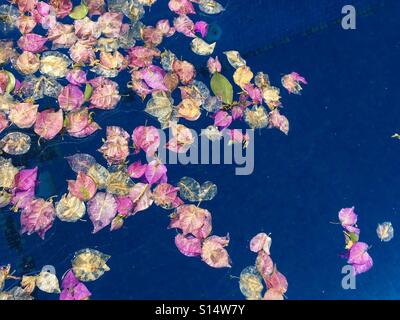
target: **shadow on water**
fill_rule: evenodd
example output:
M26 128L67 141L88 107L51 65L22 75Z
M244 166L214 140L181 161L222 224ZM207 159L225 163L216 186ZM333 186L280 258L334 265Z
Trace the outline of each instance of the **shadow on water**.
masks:
M216 23L210 23L208 29L207 35L206 37L206 41L210 43L215 42L221 39L222 35L222 28Z

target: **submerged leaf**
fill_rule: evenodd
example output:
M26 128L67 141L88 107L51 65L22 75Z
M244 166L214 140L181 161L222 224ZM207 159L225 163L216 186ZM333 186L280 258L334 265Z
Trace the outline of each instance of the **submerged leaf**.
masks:
M86 174L87 174L88 171L95 163L96 165L96 161L94 157L88 154L80 153L78 153L71 156L65 157L72 170L76 173L82 172Z
M107 192L118 196L125 196L129 194L129 190L133 185L133 183L130 178L129 174L125 171L120 170L115 172L110 173L110 174L107 180L106 187Z
M209 181L202 183L198 197L200 201L209 201L213 199L216 195L218 190L216 185L213 183Z
M56 216L61 220L67 222L75 222L82 218L86 211L86 207L83 201L69 193L63 195L61 199L56 205L55 210L56 208Z
M36 280L36 284L39 289L44 292L49 293L60 293L59 283L57 278L56 275L47 271L41 271L37 277Z
M261 300L262 296L261 294L264 289L263 283L262 282L262 278L257 270L254 266L249 266L242 270L240 275L240 279L239 283L240 287L240 290L247 300Z
M72 261L72 270L77 279L84 282L94 281L101 277L105 272L111 270L106 263L109 260L110 256L102 253L96 250L90 249L84 249L75 253L75 255Z
M187 177L183 177L179 182L178 184L180 196L184 199L193 202L199 201L200 188L200 184L195 180L193 178Z
M4 137L0 141L0 148L5 152L12 155L20 155L24 154L28 152L31 146L31 140L29 136L23 133L19 132L11 132Z
M201 185L197 181L192 178L188 177L183 177L178 184L180 195L183 199L193 202L207 201L211 200L216 196L217 192L217 186L213 183L209 181L206 182Z

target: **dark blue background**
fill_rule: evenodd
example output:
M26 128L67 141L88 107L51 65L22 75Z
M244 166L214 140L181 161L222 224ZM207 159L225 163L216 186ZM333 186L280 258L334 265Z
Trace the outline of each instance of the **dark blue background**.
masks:
M235 176L233 166L172 166L168 167L170 182L175 183L186 174L201 181L210 180L218 184L219 194L212 202L203 205L213 213L214 234L224 235L229 231L231 238L229 251L233 261L232 269L214 270L195 258L183 257L174 246L175 230L166 230L169 220L167 213L155 207L129 219L122 230L111 233L106 229L93 236L91 222L71 224L56 222L43 241L36 235L18 237L19 217L6 211L0 212L0 264L11 262L20 273L38 270L45 264L54 264L60 276L68 268L74 252L85 247L95 248L112 256L109 262L111 270L97 281L87 284L96 299L242 299L237 280L230 277L239 275L241 270L254 262L255 256L248 248L250 238L260 231L272 232L272 257L289 281L288 299L397 299L400 294L398 268L400 261L399 240L397 236L389 243L380 243L375 232L377 223L391 220L395 228L399 225L399 141L390 138L400 127L400 117L398 80L400 51L398 14L400 5L399 1L343 1L317 0L299 1L231 0L227 5L227 11L218 16L200 16L212 24L212 34L221 35L216 52L223 62L225 75L232 72L221 52L235 48L242 53L253 70L268 72L273 83L278 84L282 74L296 71L305 76L309 83L300 97L283 93L284 112L291 122L290 135L286 136L275 130L263 130L256 138L256 160L254 173L250 176ZM102 161L97 151L105 132L100 131L83 141L62 136L31 151L28 157L16 159L16 164L39 165L41 183L38 194L45 197L66 192L65 180L75 177L63 157L80 151L93 154ZM344 291L341 287L341 268L346 262L339 257L344 241L340 226L329 223L336 220L339 208L355 205L358 214L362 240L372 245L370 252L375 262L373 269L357 278L357 290ZM108 125L120 125L130 132L138 125L156 123L142 112L143 106L138 98L126 97L115 111L97 112L95 118L104 128ZM206 58L194 56L187 48L189 40L177 35L164 44L199 67L204 66ZM357 30L345 31L340 27L341 7L354 2L358 11ZM166 15L166 1L160 0L146 16L145 23L153 23ZM210 124L213 120L205 118L198 124L199 128ZM121 79L121 93L128 93L123 86L126 79ZM41 299L57 298L49 295L38 294ZM205 80L209 76L202 71L200 77Z

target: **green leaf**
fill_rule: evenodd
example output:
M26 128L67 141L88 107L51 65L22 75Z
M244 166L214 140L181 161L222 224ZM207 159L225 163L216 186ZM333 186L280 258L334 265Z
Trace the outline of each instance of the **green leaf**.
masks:
M9 80L8 83L6 87L6 93L9 93L14 90L16 82L15 76L11 73L9 71L5 71L7 75Z
M89 100L92 94L93 90L93 89L91 85L87 83L85 87L84 95L84 99L87 101Z
M74 8L68 16L75 20L79 20L84 18L87 16L88 12L88 8L86 4L82 3L81 4L75 7Z
M233 88L231 84L227 78L221 74L219 73L214 73L214 74L211 80L211 88L214 94L215 95L220 97L224 103L228 104L232 104L233 102Z
M350 238L353 243L354 243L358 242L359 238L359 235L355 233L350 233Z

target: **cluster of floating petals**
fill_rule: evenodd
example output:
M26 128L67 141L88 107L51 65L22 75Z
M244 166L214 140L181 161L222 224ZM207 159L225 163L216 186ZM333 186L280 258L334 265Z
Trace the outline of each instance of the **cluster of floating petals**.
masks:
M19 169L13 166L12 161L0 157L0 187L3 188L1 200L1 207L5 207L12 204L12 210L21 212L20 219L22 234L27 233L28 235L36 233L43 239L46 233L52 226L56 216L56 212L52 199L47 200L35 197L35 189L38 182L38 168L28 169Z
M75 255L71 263L71 269L64 274L61 280L61 285L56 271L54 267L48 265L42 268L42 270L36 274L23 275L22 277L15 276L11 269L11 265L0 266L0 300L34 300L33 294L36 288L43 292L50 294L59 294L59 300L88 300L92 294L83 282L94 281L101 277L105 272L110 270L106 263L110 257L96 250L90 249L84 249L75 253ZM9 290L4 291L6 280L13 280L14 284ZM18 284L14 282L18 281Z
M175 228L183 231L175 236L175 243L179 251L186 256L193 257L200 256L205 263L214 268L222 268L231 266L229 255L225 248L229 243L229 236L222 237L211 235L212 229L212 220L211 213L207 210L198 207L194 205L180 205L171 216L170 228Z
M360 230L357 225L358 216L355 212L353 207L349 208L344 208L340 210L338 215L340 223L344 229L345 243L346 243L345 248L348 251L342 256L347 259L347 263L353 266L354 275L360 274L369 271L373 266L373 261L372 257L368 253L369 246L365 243L359 241L360 234Z
M279 272L276 266L270 256L270 248L272 240L266 233L258 233L250 242L250 251L257 253L255 265L246 267L240 274L239 282L240 290L247 300L283 300L288 288L288 284L285 276ZM263 295L264 287L265 283L266 290Z
M199 257L208 265L215 268L231 267L231 263L227 249L229 238L212 235L212 217L208 210L200 208L201 202L213 200L217 193L217 185L208 181L201 184L192 178L184 177L175 185L168 183L167 168L156 155L160 147L179 153L186 153L195 141L194 132L184 124L198 120L204 114L211 121L204 134L211 140L220 139L224 133L228 133L231 143L248 144L248 136L230 127L237 122L244 122L252 129L275 128L288 135L290 121L280 113L281 101L280 90L271 84L267 74L253 72L237 50L224 51L228 64L234 69L232 81L222 74L224 61L213 55L218 47L218 43L207 40L209 28L208 22L191 18L199 12L212 15L221 13L226 9L216 0L168 0L167 7L176 15L173 20L163 19L148 27L141 21L147 7L151 7L157 0L122 1L118 0L86 0L77 5L69 0L15 0L0 7L0 25L5 33L15 30L21 34L16 41L0 41L0 87L0 151L17 157L30 151L32 134L36 134L40 143L66 133L74 138L86 138L102 128L93 120L94 109L109 110L116 108L121 100L121 85L115 78L123 73L128 73L130 80L125 86L143 100L147 99L144 112L156 119L162 129L170 129L172 134L169 141L163 146L157 127L140 125L131 134L118 126L108 126L103 144L98 149L108 164L103 166L91 155L80 153L66 158L77 177L68 181L66 191L55 200L35 197L35 190L38 180L38 169L17 168L8 159L0 158L0 207L12 206L13 211L20 211L21 233L37 233L42 239L57 219L64 222L78 222L87 214L93 225L93 234L107 227L113 230L120 229L127 218L148 209L154 204L166 210L172 210L170 228L181 230L174 239L178 250L186 256ZM36 287L47 293L60 293L61 300L85 300L92 295L82 282L96 280L109 269L106 263L109 257L95 250L86 249L76 253L70 270L64 275L60 286L55 273L44 270L39 275L22 277L21 285L2 293L4 281L11 277L9 268L0 268L0 297L10 299L32 299L31 294ZM259 298L261 292L256 280L261 276L269 288L264 298L282 298L287 289L286 280L276 269L269 256L271 239L262 233L252 241L251 250L258 253L256 267L243 273L243 278L253 285L242 288L249 298ZM211 76L209 85L196 79L197 71L194 65L166 49L160 50L164 39L176 33L189 37L187 44L196 55L206 56L205 64ZM282 85L291 93L299 94L307 80L294 72L282 78ZM144 164L139 160L128 164L132 152L139 157L141 152L153 159ZM51 102L44 107L40 101L45 98ZM28 134L15 129L29 129ZM346 225L350 230L355 223Z

